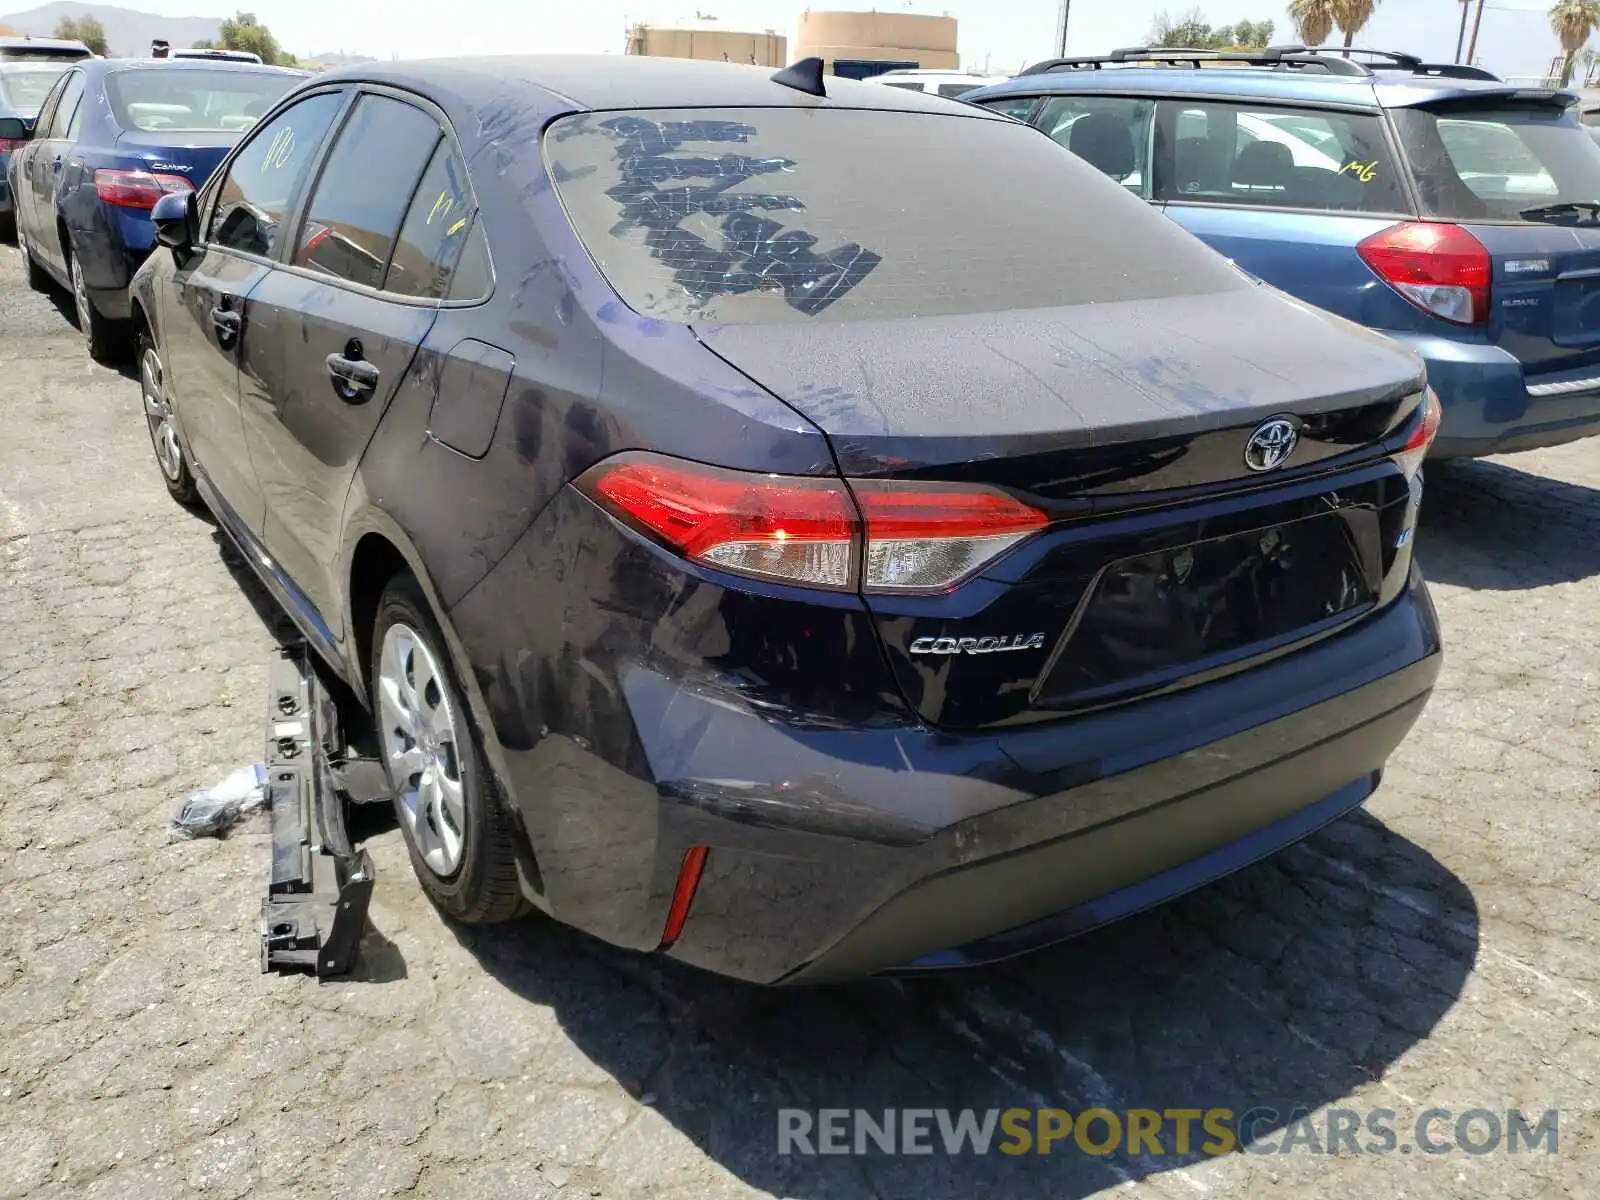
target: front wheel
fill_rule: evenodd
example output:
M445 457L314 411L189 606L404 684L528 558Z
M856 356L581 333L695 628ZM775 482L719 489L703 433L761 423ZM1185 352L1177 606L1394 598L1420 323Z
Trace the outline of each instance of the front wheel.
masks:
M170 401L165 389L164 370L159 352L149 331L141 330L138 339L139 372L142 404L156 459L168 491L174 499L185 506L194 507L201 503L198 491L178 436Z
M52 287L52 282L47 272L37 261L19 222L16 227L16 236L18 248L23 258L29 287L36 292L49 292Z
M407 573L392 579L379 603L372 641L371 682L381 751L414 871L431 901L448 916L464 923L495 923L519 916L527 908L518 880L512 827L482 755L444 646L444 639L416 580Z

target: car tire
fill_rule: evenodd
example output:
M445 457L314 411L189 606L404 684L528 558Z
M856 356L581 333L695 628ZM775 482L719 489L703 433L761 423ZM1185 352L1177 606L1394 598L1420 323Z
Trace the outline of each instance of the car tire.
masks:
M430 901L449 918L468 924L496 924L522 915L528 907L519 885L512 821L486 763L438 624L414 576L403 572L390 582L379 601L371 644L371 694L381 756L394 798L395 809L415 873Z
M89 354L95 361L109 365L118 363L126 356L127 342L126 323L114 321L99 313L89 296L77 253L75 247L68 250L68 270L79 329L84 338Z
M18 225L16 229L17 244L23 258L29 287L36 292L47 293L52 290L53 282L47 272L37 261L28 242Z
M173 419L170 399L164 388L164 369L157 346L149 330L141 330L137 339L137 354L142 404L157 464L170 495L186 507L199 507L201 500Z

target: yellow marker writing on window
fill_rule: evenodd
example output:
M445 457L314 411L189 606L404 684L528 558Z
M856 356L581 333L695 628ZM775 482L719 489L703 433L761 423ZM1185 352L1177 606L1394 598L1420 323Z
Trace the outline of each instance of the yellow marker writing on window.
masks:
M443 190L434 204L426 223L431 225L436 217L448 216L455 204L454 198Z
M446 236L452 236L459 232L467 223L467 217L462 217L455 222L446 232Z
M1340 169L1339 174L1352 173L1364 184L1370 184L1375 177L1378 164L1376 159L1368 163L1353 162L1347 163Z

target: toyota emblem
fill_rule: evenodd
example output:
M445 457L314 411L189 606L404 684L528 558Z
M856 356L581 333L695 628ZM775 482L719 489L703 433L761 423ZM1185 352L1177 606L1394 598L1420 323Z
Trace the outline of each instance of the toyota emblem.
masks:
M1266 472L1280 467L1290 456L1298 443L1299 431L1297 423L1286 417L1274 417L1262 423L1252 432L1245 445L1244 460L1246 467L1253 472Z

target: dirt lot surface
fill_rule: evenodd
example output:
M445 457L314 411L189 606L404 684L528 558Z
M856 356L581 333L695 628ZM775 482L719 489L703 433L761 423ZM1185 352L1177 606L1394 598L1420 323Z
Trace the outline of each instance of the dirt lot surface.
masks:
M27 291L14 248L0 247L0 1128L0 1197L599 1197L968 1200L974 1196L1074 1198L1120 1187L1165 1197L1600 1197L1600 754L1600 443L1432 471L1419 547L1449 639L1442 685L1368 810L1215 887L1062 949L958 979L865 985L810 994L758 992L608 949L537 920L485 933L451 929L420 897L392 824L371 833L379 878L362 979L328 984L259 974L256 923L270 845L260 816L227 839L170 844L165 828L176 797L260 756L267 661L282 623L211 524L169 503L152 459L132 381L87 360L64 306ZM1090 1107L1274 1109L1284 1117L1257 1128L1271 1150L1293 1108L1393 1109L1400 1150L1381 1154L1143 1154L811 1157L777 1154L778 1109ZM1557 1152L1407 1153L1417 1118L1435 1106L1453 1114L1431 1127L1437 1142L1468 1109L1561 1110Z

